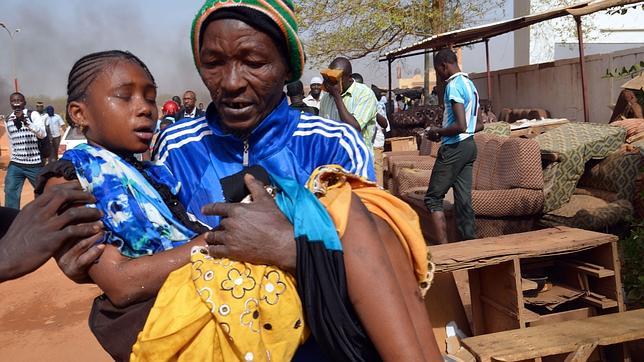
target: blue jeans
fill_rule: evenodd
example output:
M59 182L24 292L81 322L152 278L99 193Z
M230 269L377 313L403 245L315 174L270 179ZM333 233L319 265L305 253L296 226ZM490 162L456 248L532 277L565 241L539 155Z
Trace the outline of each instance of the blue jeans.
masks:
M10 162L5 178L5 183L4 187L5 193L5 207L20 209L20 204L21 194L25 179L28 179L32 186L35 186L36 178L42 167L27 167L16 165Z

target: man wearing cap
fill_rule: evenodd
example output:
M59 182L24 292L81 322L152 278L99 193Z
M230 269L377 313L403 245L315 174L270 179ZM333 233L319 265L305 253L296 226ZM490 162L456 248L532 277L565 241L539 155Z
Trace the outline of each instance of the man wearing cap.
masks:
M319 111L320 105L320 99L322 87L322 81L321 77L316 76L311 79L310 84L310 92L307 97L302 100L308 106L317 108Z

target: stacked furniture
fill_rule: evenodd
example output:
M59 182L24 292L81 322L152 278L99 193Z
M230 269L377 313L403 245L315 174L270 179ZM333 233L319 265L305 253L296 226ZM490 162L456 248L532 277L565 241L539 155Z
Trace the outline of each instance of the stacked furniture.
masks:
M478 150L477 159L474 164L472 200L476 218L477 237L495 236L531 230L541 213L544 201L543 186L539 148L538 144L532 140L499 136L482 132L474 135ZM420 169L417 164L412 167L404 167L396 171L397 184L393 188L397 195L410 204L420 216L422 229L426 239L432 241L432 232L430 228L429 213L424 204L424 197L431 174L431 169ZM444 204L448 221L448 240L453 241L459 240L455 229L453 210L453 195L450 191L446 196Z
M632 202L635 197L635 184L642 162L642 156L639 148L623 145L626 133L623 128L600 124L570 123L534 138L540 144L544 163L545 197L544 214L540 221L541 225L550 226L564 225L592 230L605 230L626 220L633 212Z

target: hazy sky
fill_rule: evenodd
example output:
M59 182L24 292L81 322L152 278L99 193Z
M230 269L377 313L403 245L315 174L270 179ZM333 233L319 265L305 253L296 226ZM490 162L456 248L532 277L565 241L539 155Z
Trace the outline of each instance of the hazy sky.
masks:
M147 1L103 0L99 1L73 0L1 0L0 5L0 22L21 30L16 36L17 71L22 91L29 95L63 96L66 92L66 78L75 60L86 54L99 50L116 49L128 50L140 57L149 67L157 80L161 93L178 93L187 88L196 88L200 91L205 91L199 79L192 61L188 37L191 19L202 1L195 0L169 1L165 0ZM11 62L9 36L0 28L0 72L0 76L11 83Z
M200 94L207 94L193 65L188 36L194 14L204 1L200 0L169 1L165 0L148 1L124 0L1 0L0 5L0 22L22 30L16 36L17 71L21 90L28 95L64 96L66 89L66 77L75 60L88 53L101 50L114 49L129 50L141 58L149 67L157 80L161 94L178 94L189 88L195 89ZM0 28L0 92L5 93L11 90L11 58L9 36ZM366 82L385 86L387 82L386 66L373 58L355 62L354 69L365 76ZM403 64L405 73L410 74L422 67L422 56L406 60ZM466 63L472 72L484 69L483 58L475 55ZM492 58L508 54L503 52L509 39L499 38L491 43L500 49ZM310 78L318 73L317 69L308 69L302 79L307 84Z

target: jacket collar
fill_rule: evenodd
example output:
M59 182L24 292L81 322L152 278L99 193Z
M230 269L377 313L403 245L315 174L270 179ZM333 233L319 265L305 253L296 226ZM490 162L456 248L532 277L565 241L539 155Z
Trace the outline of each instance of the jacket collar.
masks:
M262 160L278 152L285 147L290 140L293 133L298 125L300 112L295 110L290 109L285 95L283 94L280 102L251 132L246 138L250 148L250 163ZM242 154L244 140L243 138L225 131L221 126L219 115L217 113L215 106L211 102L206 111L206 118L213 133L218 139L218 144L227 148L235 154Z

